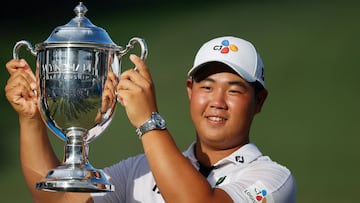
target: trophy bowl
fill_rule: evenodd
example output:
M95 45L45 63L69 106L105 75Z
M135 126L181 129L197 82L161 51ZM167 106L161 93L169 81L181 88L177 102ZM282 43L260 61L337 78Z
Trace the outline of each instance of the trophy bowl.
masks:
M60 166L49 171L44 179L35 184L37 189L46 191L77 192L111 192L115 189L105 176L102 170L94 168L88 160L89 143L101 135L104 130L108 127L114 115L116 103L116 87L121 70L121 57L126 54L137 42L141 47L141 58L145 60L147 56L147 46L143 39L135 37L130 40L125 48L116 45L110 38L105 30L94 25L85 16L87 9L81 1L74 9L76 16L66 25L57 27L43 43L36 44L35 48L26 40L17 41L13 49L13 58L18 59L20 48L24 46L36 57L36 76L38 85L37 98L39 111L47 127L59 138L65 143L63 160Z

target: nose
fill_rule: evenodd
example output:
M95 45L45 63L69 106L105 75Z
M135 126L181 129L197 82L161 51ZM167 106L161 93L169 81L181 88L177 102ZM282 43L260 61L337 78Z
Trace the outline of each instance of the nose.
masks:
M216 90L218 91L214 91L213 95L212 93L210 100L211 98L210 107L220 109L227 109L226 96L224 92L220 90Z

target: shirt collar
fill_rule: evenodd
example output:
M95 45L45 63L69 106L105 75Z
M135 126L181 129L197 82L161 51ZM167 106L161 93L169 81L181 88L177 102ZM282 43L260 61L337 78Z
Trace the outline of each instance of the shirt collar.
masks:
M215 165L216 166L229 163L238 164L246 164L251 162L257 159L259 157L263 155L254 143L249 143L244 145L234 152L228 156L223 159L218 161ZM191 161L193 165L197 166L198 164L197 165L198 160L196 159L195 152L195 146L196 142L194 141L188 148L187 150L183 152L184 156L185 156Z

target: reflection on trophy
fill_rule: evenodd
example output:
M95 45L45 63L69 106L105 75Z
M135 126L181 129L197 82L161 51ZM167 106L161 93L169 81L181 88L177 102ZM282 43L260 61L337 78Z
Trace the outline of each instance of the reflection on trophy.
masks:
M111 40L106 31L92 24L89 19L84 16L88 9L81 2L74 9L76 16L66 25L57 27L43 43L37 44L34 49L30 43L23 40L16 43L13 50L13 57L17 59L20 47L25 46L36 58L36 76L39 84L38 95L38 106L44 121L50 130L65 143L63 160L60 166L49 171L46 177L36 184L36 188L41 190L50 191L77 192L105 192L114 191L114 187L107 179L102 170L96 169L88 162L88 144L100 135L109 125L113 117L116 104L116 87L121 70L121 57L126 54L138 42L141 47L141 58L146 60L147 48L145 41L139 38L132 38L125 48L118 46Z

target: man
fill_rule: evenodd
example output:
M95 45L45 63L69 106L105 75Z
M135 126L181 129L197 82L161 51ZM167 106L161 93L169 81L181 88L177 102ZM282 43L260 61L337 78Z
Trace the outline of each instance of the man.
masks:
M6 66L11 75L5 88L7 98L19 115L21 162L25 178L33 198L37 202L169 202L203 203L258 202L295 203L296 189L295 181L290 171L262 154L249 139L251 124L255 115L260 112L268 93L265 86L262 60L253 45L249 42L236 37L226 36L213 39L205 43L199 50L195 58L194 66L188 71L187 88L190 105L190 112L196 131L196 141L183 153L178 149L158 111L153 82L147 66L139 57L131 54L130 59L137 67L123 72L117 86L118 100L124 107L130 121L136 128L144 149L144 154L126 159L104 170L115 187L115 192L96 194L66 193L52 193L35 190L35 183L41 179L49 169L56 167L59 163L52 149L46 134L46 128L41 119L35 104L33 91L36 87L35 76L24 60L10 60ZM153 120L158 125L149 125L149 120Z

